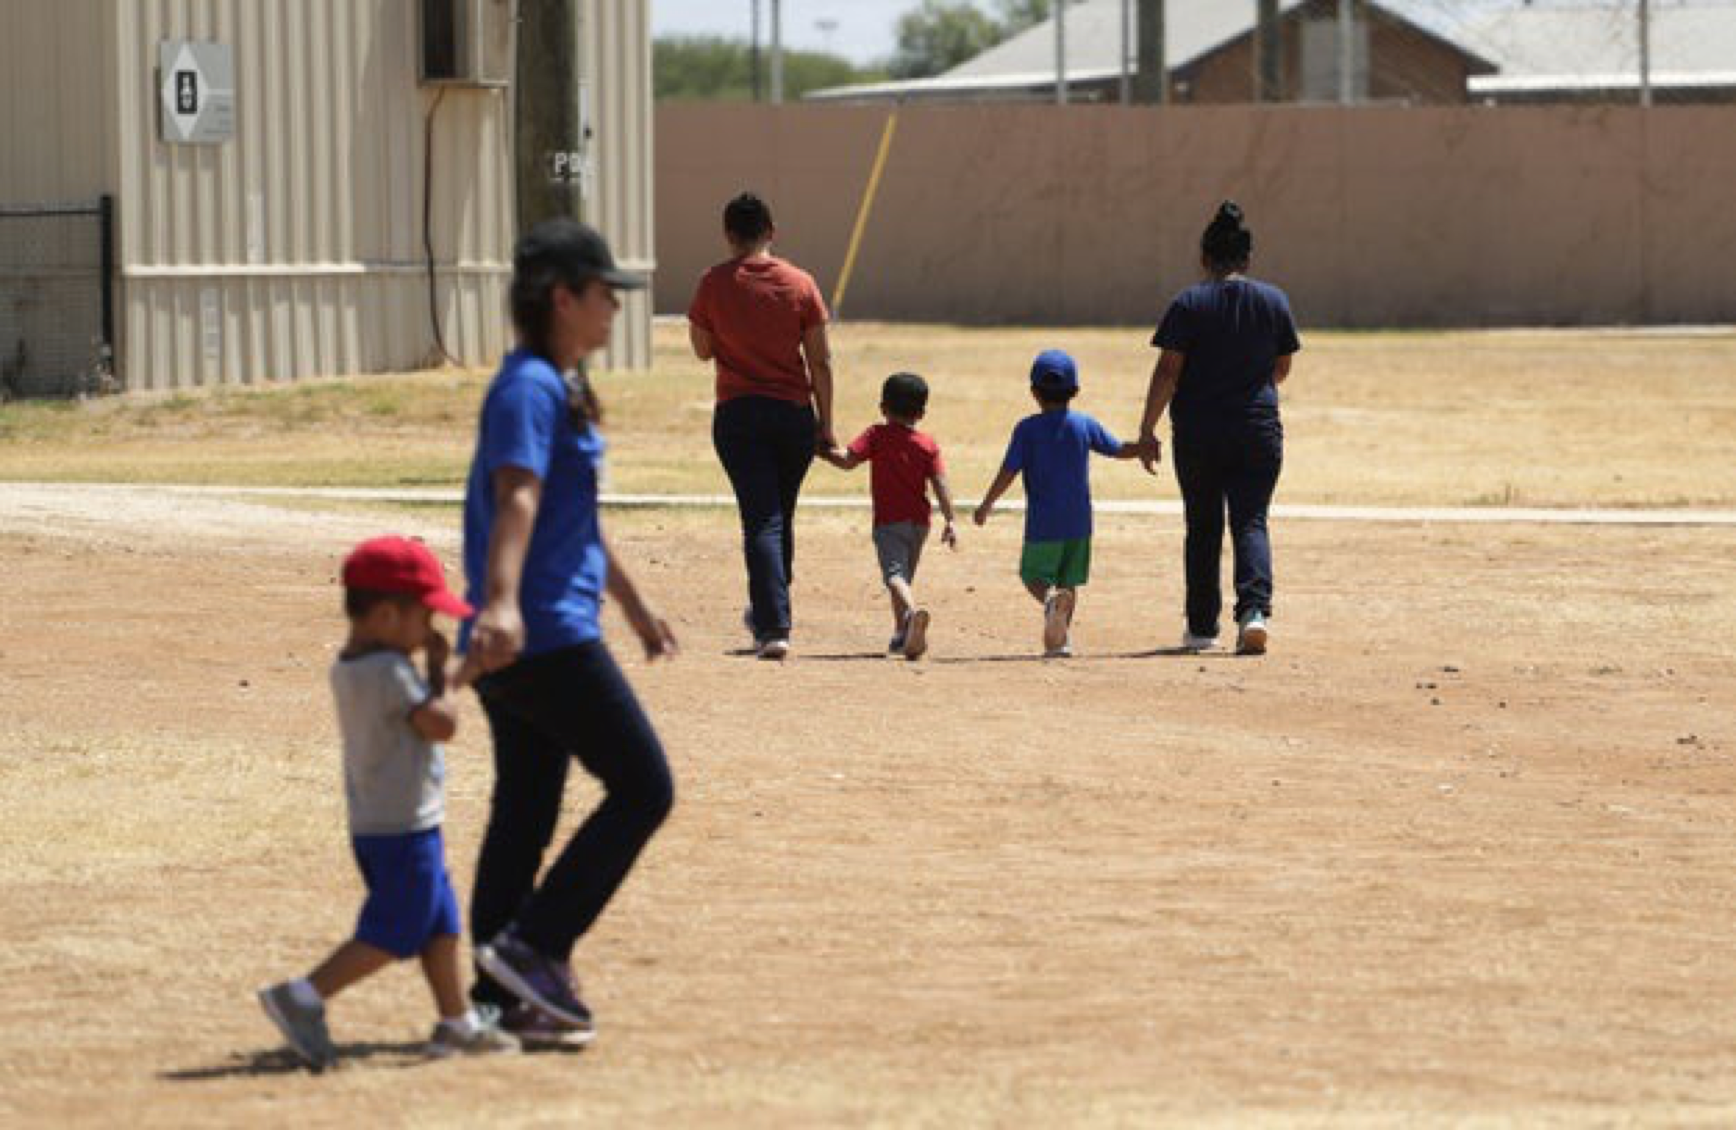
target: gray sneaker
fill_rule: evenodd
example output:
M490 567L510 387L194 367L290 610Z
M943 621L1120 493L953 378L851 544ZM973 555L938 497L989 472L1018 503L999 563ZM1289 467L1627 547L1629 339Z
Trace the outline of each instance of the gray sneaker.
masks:
M498 1016L493 1014L483 1015L474 1010L463 1022L444 1020L437 1023L430 1036L425 1053L432 1058L447 1058L457 1055L511 1054L520 1051L520 1041L500 1026Z
M323 1002L309 1007L297 1002L288 981L260 990L257 995L262 1008L279 1030L295 1055L316 1073L335 1065L338 1055L327 1028Z

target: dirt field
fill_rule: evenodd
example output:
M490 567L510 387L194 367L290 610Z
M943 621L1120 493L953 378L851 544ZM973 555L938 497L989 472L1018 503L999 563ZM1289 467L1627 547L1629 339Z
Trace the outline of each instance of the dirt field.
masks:
M451 512L318 514L210 499L145 500L0 485L0 923L0 1123L11 1125L576 1125L1730 1124L1736 1117L1736 769L1733 531L1285 523L1277 529L1280 598L1271 657L1178 657L1180 533L1172 519L1106 521L1071 663L1035 662L1036 614L1015 583L1016 517L930 558L922 584L937 613L934 658L916 666L879 658L886 627L861 515L811 515L802 529L797 660L778 668L734 655L741 594L733 531L722 514L622 514L611 528L688 646L677 663L646 668L616 642L663 733L679 775L677 813L577 960L604 1033L588 1053L426 1066L413 1057L431 1010L412 971L390 972L334 1005L334 1028L353 1065L320 1079L289 1069L250 991L305 967L350 928L359 886L347 856L324 671L340 633L334 565L357 536L406 527L456 550ZM467 890L489 782L484 727L472 706L450 756L454 878Z

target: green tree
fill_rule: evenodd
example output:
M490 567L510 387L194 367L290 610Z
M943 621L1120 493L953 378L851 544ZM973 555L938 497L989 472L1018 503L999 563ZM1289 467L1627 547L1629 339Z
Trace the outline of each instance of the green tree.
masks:
M748 101L752 96L752 54L748 43L719 37L679 36L659 38L653 44L654 96L660 101ZM815 89L883 80L886 73L876 68L858 68L845 59L820 52L785 51L784 63L786 99L794 100ZM769 57L762 47L762 94L769 91Z
M948 70L992 47L1004 38L1001 25L968 0L923 0L921 6L901 17L896 28L896 51L888 69L894 77L904 79L928 77Z

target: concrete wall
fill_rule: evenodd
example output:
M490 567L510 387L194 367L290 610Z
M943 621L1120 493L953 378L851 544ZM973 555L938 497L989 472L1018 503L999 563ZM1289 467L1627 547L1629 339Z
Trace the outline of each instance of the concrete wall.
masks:
M848 299L847 317L968 323L1127 324L1154 321L1172 293L1195 278L1198 234L1220 198L1235 197L1247 207L1256 236L1256 273L1287 287L1307 325L1377 327L1736 321L1736 210L1728 207L1729 185L1736 181L1736 110L1721 108L1362 109L1223 107L1152 109L963 106L906 108ZM854 215L886 117L879 108L668 106L658 124L659 312L682 313L699 272L722 255L719 212L729 195L750 186L770 198L782 229L781 251L814 272L829 297L834 291Z

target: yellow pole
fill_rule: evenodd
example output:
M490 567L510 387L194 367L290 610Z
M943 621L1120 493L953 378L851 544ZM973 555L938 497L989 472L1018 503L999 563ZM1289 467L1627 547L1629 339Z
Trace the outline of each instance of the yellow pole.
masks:
M895 109L886 122L879 148L862 200L833 300L832 311L834 318L839 316L845 299L860 247L872 209L897 127L898 114Z

